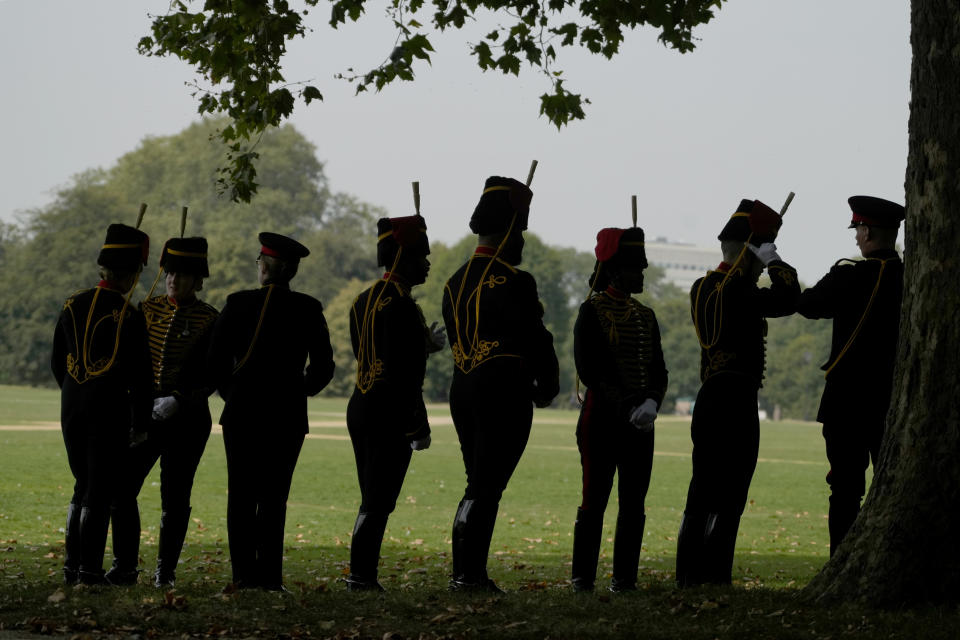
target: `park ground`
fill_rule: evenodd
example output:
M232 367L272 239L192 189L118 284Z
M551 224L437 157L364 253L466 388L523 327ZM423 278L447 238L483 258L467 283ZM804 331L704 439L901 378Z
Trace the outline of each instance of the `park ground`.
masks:
M345 399L310 400L311 431L299 460L288 507L284 571L289 593L221 592L230 579L226 530L226 470L221 437L215 428L198 471L193 497L194 512L174 591L155 590L148 581L155 561L159 514L159 474L156 468L142 491L141 584L131 588L62 588L63 522L72 487L59 428L57 391L0 386L0 638L54 636L79 639L117 637L415 639L498 637L535 638L954 638L960 636L960 612L954 607L930 607L900 611L879 611L860 605L821 607L804 596L802 589L828 559L826 463L817 423L763 421L760 458L741 526L732 587L677 590L673 584L676 538L690 473L689 418L665 417L659 419L638 592L627 594L608 594L616 504L615 494L607 511L596 594L572 595L569 584L573 523L579 501L580 469L574 437L575 411L537 410L529 446L503 499L491 551L490 574L508 593L497 597L447 593L446 584L450 569L450 523L465 482L457 442L445 405L429 406L434 435L431 449L416 453L384 540L380 570L386 594L348 594L341 579L348 571L350 536L359 500L351 449L344 422Z

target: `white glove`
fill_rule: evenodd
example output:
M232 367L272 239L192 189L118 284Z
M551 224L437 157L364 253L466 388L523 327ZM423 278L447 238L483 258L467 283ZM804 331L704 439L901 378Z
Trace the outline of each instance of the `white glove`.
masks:
M656 402L652 399L648 398L640 405L631 411L629 417L629 421L636 427L644 432L650 431L657 416L657 407Z
M152 417L154 421L165 421L174 415L177 411L179 407L179 401L173 396L163 396L155 399L153 404Z
M442 350L446 343L446 339L445 328L436 321L430 325L428 332L426 349L427 353L433 353Z
M425 438L414 440L410 442L410 446L413 451L420 451L429 448L431 441L431 436L428 434Z
M773 243L762 243L758 248L749 243L747 246L765 266L769 265L771 261L782 260L776 251L776 245Z

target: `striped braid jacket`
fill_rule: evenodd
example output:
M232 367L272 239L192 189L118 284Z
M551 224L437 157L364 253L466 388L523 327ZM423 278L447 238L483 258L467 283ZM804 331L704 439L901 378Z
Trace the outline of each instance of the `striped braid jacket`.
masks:
M594 295L581 305L575 329L575 359L580 380L591 390L598 392L608 400L636 405L648 398L654 399L659 407L666 392L668 378L662 351L659 329L654 311L628 296L610 290Z
M204 399L212 391L204 373L206 353L213 326L219 314L214 307L200 300L185 306L174 304L165 294L144 300L140 305L146 324L148 344L152 364L154 393L158 396L173 395L189 402Z

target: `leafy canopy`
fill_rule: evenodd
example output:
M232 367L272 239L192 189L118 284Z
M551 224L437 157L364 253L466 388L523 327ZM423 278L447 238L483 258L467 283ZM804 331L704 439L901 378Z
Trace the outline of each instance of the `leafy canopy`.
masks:
M466 23L493 18L499 25L468 47L481 70L517 75L525 63L545 76L551 90L540 96L540 113L557 127L585 117L583 107L590 100L565 88L562 70L556 66L559 48L577 46L610 59L618 52L626 31L646 24L659 30L658 41L683 53L694 49L693 28L709 21L724 0L460 0L389 0L386 8L398 35L391 53L379 66L361 74L349 69L338 77L356 84L357 93L373 88L378 92L394 80L414 81L414 63L430 63L434 49L430 40L431 30L461 29ZM288 83L281 72L287 41L307 34L302 18L310 9L294 10L286 0L206 0L201 11L191 11L187 2L173 0L169 14L153 17L152 35L140 39L138 49L142 55L174 55L189 63L211 86L205 89L195 84L200 114L227 113L233 122L217 132L228 148L227 165L220 168L219 187L235 201L248 201L257 190L256 145L265 128L278 125L293 112L298 97L306 104L323 98L317 87L303 83ZM332 0L330 27L361 20L366 10L367 0ZM321 0L303 0L306 7L316 6Z

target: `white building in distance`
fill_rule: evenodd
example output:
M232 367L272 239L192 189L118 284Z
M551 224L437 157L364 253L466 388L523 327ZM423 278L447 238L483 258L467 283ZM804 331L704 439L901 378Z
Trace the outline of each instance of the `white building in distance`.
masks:
M718 245L711 248L701 247L685 243L671 243L661 236L652 241L646 240L645 247L648 263L664 270L666 280L685 290L689 290L696 279L704 275L709 270L716 269L722 259L722 254Z

